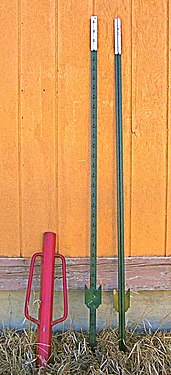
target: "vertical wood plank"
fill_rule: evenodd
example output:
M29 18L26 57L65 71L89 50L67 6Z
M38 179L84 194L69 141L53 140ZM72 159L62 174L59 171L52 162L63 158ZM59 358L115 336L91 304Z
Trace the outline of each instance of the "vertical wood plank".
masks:
M114 256L117 247L116 188L115 132L114 55L113 42L113 18L119 16L122 20L123 52L122 56L123 70L123 105L124 151L125 223L125 243L126 255L130 255L130 238L133 256L142 256L165 255L165 242L167 246L167 255L171 255L171 165L170 146L171 142L170 87L168 97L167 86L168 75L170 80L170 23L167 30L169 0L159 2L150 0L146 2L133 0L132 31L131 37L131 0L124 0L117 4L110 0L95 0L92 7L92 1L51 0L40 5L38 0L33 3L28 0L1 0L0 5L1 22L0 27L1 50L0 55L0 81L1 93L0 98L1 139L0 146L1 168L1 185L0 204L1 208L0 231L1 256L18 256L20 252L20 230L22 230L22 256L28 256L42 247L42 233L47 230L55 230L60 237L60 249L67 256L89 256L90 194L90 17L94 13L98 15L99 36L98 63L98 239L98 256ZM57 84L57 56L59 52L58 74L59 88ZM56 39L57 21L59 32L59 46ZM19 4L22 4L21 17L18 16ZM133 88L131 93L131 70L132 76ZM168 121L168 145L167 142L167 117ZM59 2L58 19L56 9ZM132 135L131 132L131 112L132 116ZM132 208L132 220L129 219Z
M131 75L131 1L127 0L122 1L119 5L109 0L104 2L100 0L95 0L95 12L98 16L98 20L99 36L98 40L99 44L98 53L98 112L98 248L100 256L114 256L117 252L117 201L116 186L116 153L115 110L115 86L114 63L114 17L120 17L122 21L122 68L123 90L123 132L124 154L124 188L125 210L125 252L127 256L130 255L130 197L131 175L130 171L131 165Z
M0 205L1 209L0 222L0 252L1 256L19 256L20 252L19 229L19 196L18 189L19 185L18 172L18 7L17 0L8 1L2 0L0 3L0 16L1 20L0 25L0 43L1 47L0 54L0 124L0 158L1 162L0 175Z
M58 72L58 82L59 86L58 97L58 116L59 130L58 134L59 144L58 156L59 158L58 191L59 225L60 247L61 251L67 256L72 256L76 257L89 255L89 234L90 212L90 111L90 29L91 1L68 0L68 1L61 0L59 3L59 17L58 21L59 35L59 44L58 51L59 55Z
M57 146L55 137L56 133L55 124L55 81L56 77L55 66L55 29L55 1L51 0L40 5L40 1L35 0L34 4L28 0L22 0L22 7L21 17L22 29L22 54L21 69L22 73L21 90L22 97L21 99L22 149L22 192L22 226L23 256L29 256L37 249L41 250L42 244L42 233L45 231L56 231L56 167L57 163L56 156L56 150Z
M152 1L144 2L140 0L133 0L133 32L132 36L133 50L133 122L132 137L133 143L132 166L132 231L131 235L132 241L132 255L157 256L161 256L165 254L165 220L166 198L166 151L167 109L167 1Z
M171 31L171 8L169 0L168 3L168 28L167 32L168 40L167 39L168 45L168 66L167 64L168 72L168 123L168 166L167 164L168 170L167 169L168 174L168 178L167 183L168 181L167 192L167 223L166 244L166 255L169 256L171 255L171 39L170 35Z

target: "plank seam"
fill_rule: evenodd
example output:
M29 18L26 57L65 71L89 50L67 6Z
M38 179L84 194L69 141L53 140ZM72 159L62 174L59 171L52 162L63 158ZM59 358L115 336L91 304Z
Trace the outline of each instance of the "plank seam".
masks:
M132 172L133 154L132 140L133 126L133 91L132 93L133 87L133 41L133 5L132 0L131 1L131 130L130 149L130 256L132 253Z
M59 70L58 62L58 58L59 54L58 49L59 44L58 40L59 30L59 1L55 0L55 167L56 187L56 218L57 238L57 250L59 247L59 205L58 198L59 200L58 187L59 182L58 169L58 128L59 122L58 113L59 115L58 106L58 95L59 97L58 90L58 68Z
M167 128L166 135L166 194L165 213L165 255L167 255L168 245L168 199L168 193L169 173L169 78L170 74L169 65L169 47L170 43L169 32L169 0L167 3L167 36L166 40L167 46L167 64L166 62L167 76L166 78L167 82L167 91L166 110L166 130Z
M21 257L22 255L22 183L21 162L21 0L18 0L18 185L19 205L19 235L20 247L19 251Z

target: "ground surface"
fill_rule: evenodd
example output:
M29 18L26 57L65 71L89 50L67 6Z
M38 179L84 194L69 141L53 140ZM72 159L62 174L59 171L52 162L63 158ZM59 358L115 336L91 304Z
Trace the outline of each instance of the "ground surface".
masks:
M127 331L127 351L125 354L119 351L118 346L117 329L107 328L97 333L97 345L94 353L90 350L87 333L70 331L62 333L56 333L53 335L52 350L52 356L50 364L43 370L37 366L36 355L36 348L37 332L31 328L28 330L23 330L17 331L10 328L6 328L0 331L0 374L20 375L33 374L78 374L82 375L95 374L118 374L122 375L133 374L137 375L142 374L167 375L171 374L171 332L156 331L152 333L144 327L144 331Z

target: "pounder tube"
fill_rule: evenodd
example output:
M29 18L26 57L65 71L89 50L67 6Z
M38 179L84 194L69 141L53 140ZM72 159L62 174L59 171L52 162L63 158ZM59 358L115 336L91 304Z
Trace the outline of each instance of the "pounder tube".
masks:
M51 354L52 325L53 306L54 294L54 279L55 257L56 234L52 232L44 232L43 245L42 269L41 280L40 305L40 322L38 330L38 346L37 351L38 357L38 361L41 366L45 366Z
M66 261L63 255L59 254L60 253L55 254L56 234L52 232L45 232L43 240L43 251L40 253L36 253L32 256L30 266L27 289L26 293L25 306L24 312L27 319L37 324L38 328L38 341L37 348L38 362L41 366L45 367L50 358L51 352L52 327L56 324L62 322L67 318L68 312L68 299L67 288L66 265ZM52 322L53 310L54 288L54 281L55 259L60 258L62 262L63 295L64 309L63 316L53 321ZM31 293L33 277L35 262L38 257L42 257L41 288L40 295L40 299L39 320L29 314L29 304Z

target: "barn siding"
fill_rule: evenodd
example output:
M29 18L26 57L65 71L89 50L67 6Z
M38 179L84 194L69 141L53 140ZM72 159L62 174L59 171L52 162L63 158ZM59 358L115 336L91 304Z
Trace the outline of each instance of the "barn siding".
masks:
M132 242L131 247L131 254L134 256L141 254L148 256L153 255L160 256L165 254L166 196L167 170L166 166L167 148L167 106L168 102L167 73L168 44L167 36L168 30L167 15L167 1L148 1L135 0L133 4L132 57L132 96L133 100L132 117L132 202L131 221L132 227L131 238Z
M19 153L18 130L18 7L17 0L10 1L0 1L0 16L1 20L0 25L0 42L1 46L0 55L0 166L0 254L10 256L10 255L17 256L20 252L20 237L19 233L20 229L19 216L19 172L18 167Z
M118 3L113 1L57 0L42 1L34 0L1 0L0 5L1 24L0 41L1 45L0 60L0 106L1 136L0 147L1 169L0 181L1 185L0 204L1 209L0 222L0 255L12 257L20 256L28 257L41 248L43 231L51 230L58 233L58 245L66 257L85 257L89 255L90 193L90 50L89 46L90 34L90 17L93 13L98 15L99 32L98 77L98 152L98 256L116 256L116 222L115 119L114 90L113 17L120 16L123 22L123 108L124 130L125 222L126 254L134 256L160 256L171 255L171 214L170 191L171 187L170 158L170 57L170 41L169 0L124 0Z
M167 110L168 110L167 114L168 118L168 148L167 167L167 175L168 179L166 185L167 194L167 198L166 227L166 253L167 255L171 255L171 36L170 38L171 32L171 6L168 6L168 15L169 13L168 22L168 32L167 36L168 44L168 59L167 63L168 73L168 106Z

